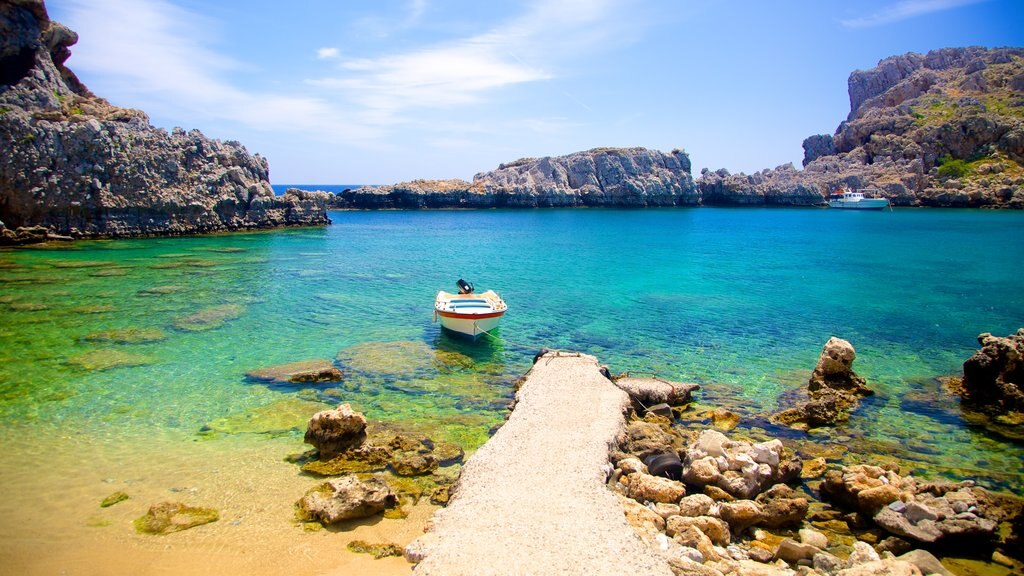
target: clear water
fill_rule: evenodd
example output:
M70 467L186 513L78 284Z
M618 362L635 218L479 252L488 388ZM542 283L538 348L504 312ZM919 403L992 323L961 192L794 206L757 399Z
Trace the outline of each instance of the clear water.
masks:
M191 238L80 242L68 246L0 251L0 438L9 464L33 459L33 437L78 434L133 448L143 459L156 443L266 443L289 437L301 449L301 430L288 424L253 422L254 414L301 422L318 405L348 401L374 419L410 422L472 450L503 420L515 378L527 371L539 347L580 350L597 356L614 371L653 371L666 378L703 384L702 400L743 408L747 425L768 426L755 415L776 409L778 396L804 385L825 341L834 335L850 340L859 354L854 367L877 392L832 439L906 459L933 473L975 477L988 485L1022 491L1024 449L966 426L932 378L957 373L983 331L1006 336L1024 325L1024 212L901 210L867 213L810 209L705 209L362 212L332 212L333 227ZM510 306L495 339L468 343L441 333L431 314L434 294L462 277L499 292ZM354 345L406 341L414 360L361 358L363 348L342 353L345 382L311 387L268 386L245 379L244 372L275 364L335 356ZM92 342L99 332L129 328L157 329L164 339L140 343Z

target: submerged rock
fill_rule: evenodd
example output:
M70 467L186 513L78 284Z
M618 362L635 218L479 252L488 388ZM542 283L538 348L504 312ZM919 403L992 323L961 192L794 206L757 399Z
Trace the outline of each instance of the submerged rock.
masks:
M329 361L316 359L289 363L246 372L246 376L252 379L263 381L279 383L311 383L342 380L342 372Z
M397 557L403 556L403 548L392 543L369 543L362 540L354 540L345 545L349 552L370 554L376 559L394 556Z
M173 324L178 329L191 332L211 330L218 328L228 321L239 318L245 311L245 307L238 304L225 304L204 308L187 316L176 319Z
M100 506L106 508L114 505L129 499L129 495L122 491L117 491L108 496L102 500Z
M153 363L153 359L145 356L114 349L97 349L75 355L67 359L68 364L85 370L100 371L121 367L140 366Z
M149 343L163 340L167 337L165 332L157 328L123 328L90 333L83 337L83 340L90 342L106 342L122 344L126 344Z
M302 430L306 425L311 415L323 409L325 404L294 398L283 398L262 406L211 421L201 429L201 433L248 434L282 434Z
M395 342L372 342L351 346L338 352L337 359L343 366L355 371L370 374L403 378L410 377L418 373L435 368L435 355L433 349L423 342L397 341Z
M304 521L319 521L326 525L335 524L344 520L364 518L383 512L387 508L397 505L397 498L385 481L375 476L362 481L353 475L348 475L322 483L308 492L296 504L297 517Z
M219 513L212 508L191 507L179 502L164 502L151 506L147 514L133 521L137 532L149 534L165 534L185 530L197 526L213 522L219 520Z

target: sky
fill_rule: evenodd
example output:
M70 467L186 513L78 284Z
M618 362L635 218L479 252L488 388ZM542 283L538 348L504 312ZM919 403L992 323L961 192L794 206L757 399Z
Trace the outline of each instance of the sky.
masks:
M272 184L387 184L416 179L467 178L519 158L561 155L597 147L641 147L689 152L695 178L704 167L749 173L791 162L800 168L804 137L833 132L850 111L846 80L855 69L870 69L887 56L957 46L1024 46L1024 1L1020 0L492 0L47 0L50 16L80 33L67 64L92 91L116 105L145 110L156 127L198 129L210 137L238 141L269 160Z

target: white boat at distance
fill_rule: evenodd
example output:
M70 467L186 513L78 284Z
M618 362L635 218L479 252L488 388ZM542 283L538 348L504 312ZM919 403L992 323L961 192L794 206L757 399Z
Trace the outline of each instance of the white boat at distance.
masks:
M863 191L849 191L840 189L830 194L828 204L830 208L869 210L880 210L891 206L889 200L883 197L866 197Z
M460 279L457 284L460 292L456 294L439 291L435 299L434 316L436 322L439 318L442 327L448 330L474 339L484 333L488 333L496 327L507 309L507 305L495 291L491 290L481 293L475 293L473 285Z

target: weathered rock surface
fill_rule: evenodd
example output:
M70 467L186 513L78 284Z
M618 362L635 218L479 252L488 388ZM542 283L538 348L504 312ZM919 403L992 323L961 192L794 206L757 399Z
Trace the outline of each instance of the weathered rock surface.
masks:
M343 376L340 370L327 360L307 360L264 368L247 372L246 376L255 380L280 383L312 383L328 381L340 381Z
M318 412L310 419L304 438L305 442L312 445L318 449L322 460L329 459L342 453L349 449L358 447L366 437L366 428L367 422L364 415L353 410L349 404L341 404L337 409Z
M656 378L618 377L613 380L615 385L629 394L630 398L648 407L658 404L665 403L675 406L691 402L693 392L700 389L699 384L674 382Z
M690 172L691 167L688 155L678 150L668 153L640 148L600 148L558 157L526 158L501 165L494 171L477 174L471 183L461 180L415 181L379 187L364 187L343 192L335 196L330 205L341 208L452 208L624 206L632 207L698 205L699 197Z
M765 205L803 205L824 203L825 197L836 188L871 189L878 195L889 198L893 205L1024 208L1024 95L1019 78L1024 70L1024 48L996 48L969 47L934 50L924 55L911 53L887 58L870 70L852 72L848 82L851 112L833 134L813 135L804 140L803 172L787 165L749 175L731 175L726 170L703 171L698 183L704 204Z
M344 520L364 518L377 514L398 503L397 498L385 481L377 476L362 480L353 475L349 475L330 480L312 489L296 503L296 507L298 519L308 521L319 521L326 525L335 524Z
M143 111L115 107L90 92L64 64L79 37L65 26L50 21L41 0L0 3L0 131L0 237L0 242L20 243L39 235L16 231L40 225L50 234L77 237L113 237L187 234L291 225L328 225L325 209L327 194L293 191L276 198L269 184L267 159L249 153L241 144L208 139L199 132L176 129L170 133L150 125Z
M978 342L982 347L963 363L964 377L951 382L953 390L961 396L961 408L971 421L981 420L987 428L1006 437L1019 441L1024 441L1024 327L1006 337L999 337L986 333L979 335Z
M787 457L780 440L775 440L754 444L743 441L733 441L723 434L713 430L704 430L694 445L686 451L682 481L698 487L715 486L738 498L745 499L752 498L777 483L790 481L799 476L801 465L799 460Z
M847 341L833 336L824 346L808 384L808 392L809 400L796 406L773 415L771 420L785 425L801 427L815 427L835 424L847 420L850 412L858 406L860 397L871 395L873 391L868 388L864 379L853 372L852 365L856 356L853 346Z

